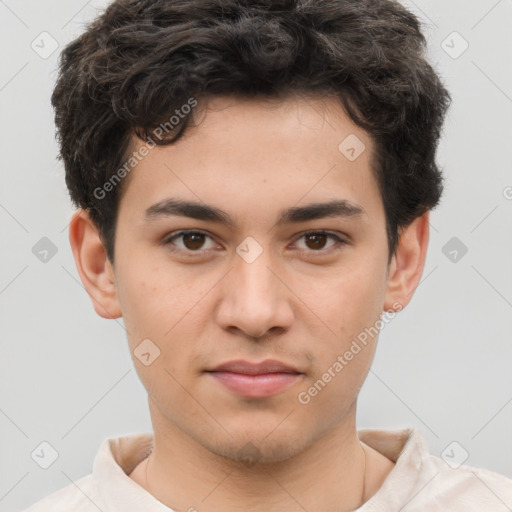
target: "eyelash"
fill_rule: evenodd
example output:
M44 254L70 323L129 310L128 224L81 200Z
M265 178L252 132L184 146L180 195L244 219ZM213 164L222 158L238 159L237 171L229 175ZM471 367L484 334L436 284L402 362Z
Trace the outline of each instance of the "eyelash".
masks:
M195 234L205 235L207 237L214 239L209 233L199 230L182 230L175 233L171 233L170 235L165 237L162 243L166 246L172 246L172 240L173 240L181 236ZM348 245L347 241L335 234L324 230L312 230L300 234L294 241L294 243L306 236L315 234L326 235L334 240L341 245ZM197 255L203 255L214 249L199 250L195 251L173 247L169 249L170 251L183 253L189 257L194 257ZM326 249L314 250L310 250L302 249L308 253L323 255L329 253L331 249L338 250L341 248L334 245Z

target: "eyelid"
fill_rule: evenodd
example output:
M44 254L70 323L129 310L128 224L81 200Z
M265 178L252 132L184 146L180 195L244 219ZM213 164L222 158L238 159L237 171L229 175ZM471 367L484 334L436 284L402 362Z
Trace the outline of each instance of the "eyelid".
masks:
M348 237L339 233L333 231L322 229L312 229L310 230L304 231L298 234L293 240L296 241L304 236L308 235L317 234L321 234L329 236L334 238L341 242L348 243Z

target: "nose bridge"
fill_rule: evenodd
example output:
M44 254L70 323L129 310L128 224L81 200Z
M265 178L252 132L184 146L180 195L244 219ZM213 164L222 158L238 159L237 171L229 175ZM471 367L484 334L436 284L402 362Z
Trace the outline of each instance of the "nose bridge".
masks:
M221 305L218 314L218 321L222 323L224 327L237 327L251 336L256 337L262 336L266 331L274 327L287 328L292 320L293 315L287 294L287 287L283 285L278 277L279 273L279 266L268 247L265 248L253 240L245 240L237 249L232 270L227 274L228 280L224 288Z
M237 249L237 257L235 261L233 272L234 285L235 291L241 301L242 305L245 301L261 301L260 308L266 304L270 307L276 300L275 293L280 293L279 289L280 284L274 273L275 273L276 262L272 256L270 248L262 246L253 239L245 240ZM252 305L256 305L255 302L251 302ZM275 270L272 273L271 268Z

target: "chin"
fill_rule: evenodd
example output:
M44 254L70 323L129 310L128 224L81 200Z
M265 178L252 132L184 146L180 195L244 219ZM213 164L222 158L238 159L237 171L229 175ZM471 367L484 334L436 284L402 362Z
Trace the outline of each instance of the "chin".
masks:
M207 449L214 454L231 461L239 462L245 466L250 467L256 464L268 464L285 461L294 457L299 454L311 444L300 429L295 435L292 432L280 433L271 429L267 430L258 429L258 432L240 434L238 435L231 431L232 437L217 439L208 438L200 441L203 447Z

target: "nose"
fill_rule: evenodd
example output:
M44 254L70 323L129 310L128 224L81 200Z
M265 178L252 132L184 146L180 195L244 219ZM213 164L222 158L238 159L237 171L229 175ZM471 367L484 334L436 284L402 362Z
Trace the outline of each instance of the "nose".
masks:
M248 337L259 339L271 331L276 332L288 330L294 321L293 294L286 282L286 276L284 270L270 256L270 250L264 250L253 262L246 261L237 255L234 261L233 267L224 278L220 289L221 297L216 312L216 320L222 328L233 332L241 331Z

